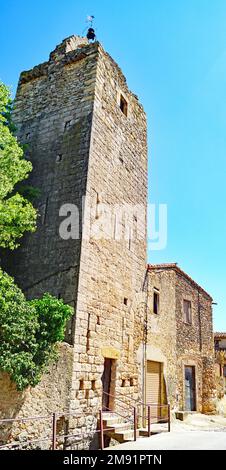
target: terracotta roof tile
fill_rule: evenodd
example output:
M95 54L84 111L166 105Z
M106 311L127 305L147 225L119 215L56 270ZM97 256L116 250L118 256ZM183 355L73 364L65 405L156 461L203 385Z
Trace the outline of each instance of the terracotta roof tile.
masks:
M194 287L196 287L198 290L203 292L211 301L213 300L210 294L206 291L195 281L186 273L179 267L177 263L164 263L162 264L157 264L151 265L153 264L148 264L148 270L156 270L160 269L173 270L177 272L179 274L184 277L192 283Z

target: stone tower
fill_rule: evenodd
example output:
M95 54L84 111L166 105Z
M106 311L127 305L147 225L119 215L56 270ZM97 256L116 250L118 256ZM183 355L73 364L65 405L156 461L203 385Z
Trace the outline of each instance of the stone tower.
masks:
M29 298L38 297L47 292L62 298L74 307L74 319L68 328L67 339L73 350L73 362L68 392L69 398L67 407L71 410L88 410L93 417L100 407L104 390L111 391L112 395L126 390L132 397L141 392L141 377L138 369L136 352L142 340L143 290L146 266L146 223L147 167L146 119L144 111L136 96L129 91L126 81L119 67L98 42L91 44L84 38L73 36L66 39L50 54L49 61L21 74L15 102L14 118L19 141L28 145L26 156L32 160L33 170L29 183L40 190L36 203L39 213L38 228L35 234L25 236L20 249L3 263ZM45 407L51 409L51 399ZM113 405L106 401L106 407ZM38 411L42 412L41 402Z

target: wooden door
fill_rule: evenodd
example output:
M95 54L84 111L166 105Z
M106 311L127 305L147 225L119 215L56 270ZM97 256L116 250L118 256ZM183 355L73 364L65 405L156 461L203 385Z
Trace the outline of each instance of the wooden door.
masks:
M102 404L103 410L108 411L109 411L110 396L109 395L110 392L111 378L112 360L107 358L105 358L104 365L104 369L102 377L102 387L103 392L102 399Z
M195 372L195 367L191 366L185 366L185 410L188 411L195 411L196 409L196 393Z

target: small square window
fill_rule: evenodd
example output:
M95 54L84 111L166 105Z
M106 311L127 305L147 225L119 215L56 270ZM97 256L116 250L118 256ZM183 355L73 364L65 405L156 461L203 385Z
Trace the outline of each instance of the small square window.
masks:
M120 108L123 113L127 118L128 115L128 104L126 100L122 94L120 97Z
M155 290L153 296L153 310L154 314L158 315L159 313L159 301L160 299L159 292Z
M191 302L187 300L183 300L183 307L184 321L185 323L190 324L192 323L191 306Z
M56 163L60 163L61 162L63 157L62 154L58 154L56 158Z

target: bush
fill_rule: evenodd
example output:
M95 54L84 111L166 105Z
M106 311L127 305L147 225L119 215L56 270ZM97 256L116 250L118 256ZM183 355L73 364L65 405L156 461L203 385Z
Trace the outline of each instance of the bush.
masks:
M55 350L55 346L58 341L63 341L66 324L72 313L72 308L64 303L48 294L46 294L39 300L27 301L21 290L15 285L14 280L0 269L0 370L8 373L17 386L17 390L22 390L29 386L35 386L40 381L42 372L46 368L54 354Z

